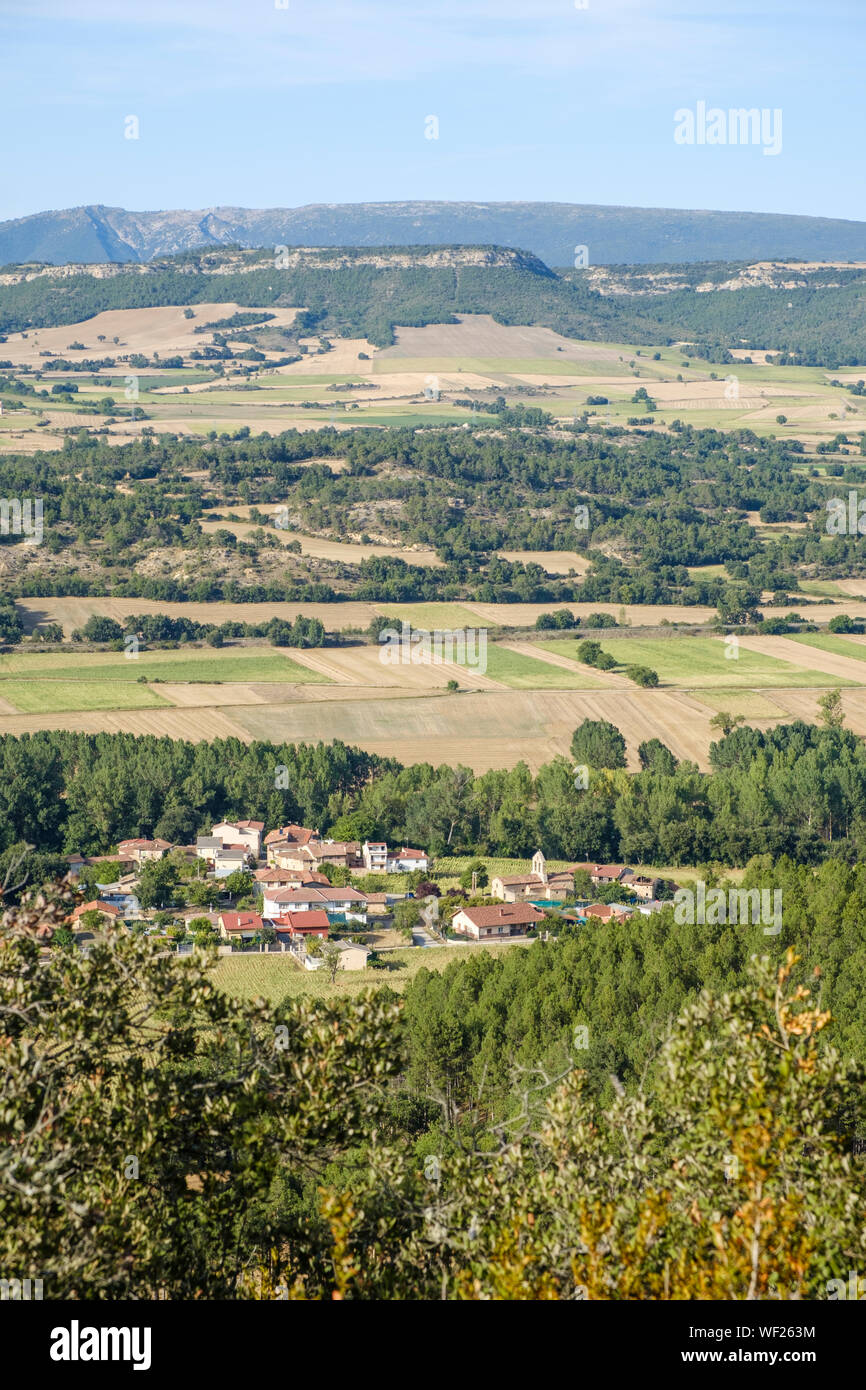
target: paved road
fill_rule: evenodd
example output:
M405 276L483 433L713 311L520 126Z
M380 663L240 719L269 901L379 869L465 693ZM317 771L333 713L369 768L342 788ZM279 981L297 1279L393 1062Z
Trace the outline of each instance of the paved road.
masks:
M425 927L414 926L412 930L413 942L413 946L426 947L435 947L444 944L431 936Z

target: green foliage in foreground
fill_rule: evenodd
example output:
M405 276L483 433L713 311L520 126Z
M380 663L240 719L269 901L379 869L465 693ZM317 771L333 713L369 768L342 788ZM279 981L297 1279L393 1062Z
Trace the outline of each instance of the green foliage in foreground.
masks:
M586 1038L577 1024L570 1054L557 1075L538 1068L517 1072L508 1109L500 1117L479 1106L456 1128L436 1087L412 1091L400 1077L399 1009L386 991L332 1004L296 1002L282 1010L228 999L212 986L204 953L183 961L113 930L89 954L46 947L67 906L43 895L0 921L0 1025L6 1063L0 1117L0 1252L4 1268L43 1277L47 1298L266 1298L282 1292L293 1299L570 1299L827 1297L827 1282L863 1265L866 1236L860 1217L865 1177L849 1141L861 1101L862 1076L821 1041L829 1019L792 980L793 952L780 969L755 960L743 985L718 997L705 994L681 1012L640 1084L604 1105L596 1100L580 1065Z

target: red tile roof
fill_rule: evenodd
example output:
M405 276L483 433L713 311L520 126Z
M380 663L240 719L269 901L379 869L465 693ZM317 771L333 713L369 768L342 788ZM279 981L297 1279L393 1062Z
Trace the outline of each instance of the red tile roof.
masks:
M297 825L291 824L271 830L264 838L264 843L268 845L281 840L297 844L306 844L312 839L318 838L318 831Z
M282 905L290 906L294 903L307 902L338 902L363 903L367 901L366 895L351 887L324 887L313 886L308 888L298 887L268 892L268 899Z
M77 920L86 912L92 910L97 910L104 914L113 917L121 916L121 909L113 905L97 899L98 900L92 900L75 908L72 914L72 919Z
M505 903L496 905L459 909L455 916L462 912L476 927L483 927L509 923L520 924L528 924L542 920L544 914L529 903Z
M262 919L260 915L250 912L222 912L219 918L221 925L228 931L259 931L262 927Z
M299 870L290 870L272 867L258 870L253 874L256 881L263 884L273 883L298 886L313 885L328 885L329 881L326 875L315 871L303 869Z
M118 853L124 849L172 849L171 843L161 839L150 840L143 838L135 838L122 841L118 843Z
M305 911L286 912L278 919L274 919L274 926L278 932L285 932L328 931L330 927L329 920L325 911L321 909Z

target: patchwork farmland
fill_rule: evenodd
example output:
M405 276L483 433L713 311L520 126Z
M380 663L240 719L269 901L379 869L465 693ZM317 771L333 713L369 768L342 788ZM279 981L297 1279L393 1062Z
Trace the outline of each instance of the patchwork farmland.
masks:
M483 671L449 662L438 664L384 663L382 648L372 644L284 650L245 645L220 649L143 650L134 658L94 651L15 654L0 656L0 732L20 733L48 727L92 732L98 728L199 739L230 735L245 741L310 742L335 738L405 763L431 761L469 766L475 773L524 761L534 770L558 754L567 756L573 729L584 719L610 719L627 739L629 766L636 769L638 744L657 737L679 757L707 768L712 718L722 710L769 728L791 716L816 719L818 698L828 689L841 688L850 728L866 733L866 646L850 641L851 656L843 654L845 639L829 639L831 650L804 639L740 637L736 660L722 638L713 635L607 636L601 642L619 664L612 672L596 670L579 661L575 639L490 641ZM657 689L638 689L623 673L632 661L648 665L659 673ZM436 617L435 604L388 610L393 619ZM441 606L449 621L473 616L472 607ZM83 601L51 600L54 605Z

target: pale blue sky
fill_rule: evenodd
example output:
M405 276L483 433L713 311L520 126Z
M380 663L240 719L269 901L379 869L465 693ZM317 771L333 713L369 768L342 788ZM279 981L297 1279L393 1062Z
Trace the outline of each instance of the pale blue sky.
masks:
M588 0L587 10L565 0L289 0L286 9L269 0L0 0L3 81L0 97L4 150L0 219L93 202L142 209L233 205L256 207L400 199L533 200L800 213L866 219L863 161L865 0ZM767 158L759 147L676 145L673 112L702 100L710 106L782 108L783 152ZM124 117L139 116L140 139L124 140ZM424 139L425 117L439 117L439 140Z

